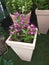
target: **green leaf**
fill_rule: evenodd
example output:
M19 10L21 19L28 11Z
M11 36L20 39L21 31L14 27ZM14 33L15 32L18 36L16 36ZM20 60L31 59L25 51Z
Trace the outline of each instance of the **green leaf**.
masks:
M24 42L28 42L28 38L24 38Z
M4 65L7 65L7 60L3 60Z
M12 36L12 39L16 40L17 38L17 37L15 32Z
M12 0L7 0L6 5L9 9L9 12L13 13L14 11L15 13L15 10L19 12L20 13L22 13L22 6L25 6L24 11L23 11L25 14L29 12L30 12L32 4L32 0L14 0L10 1ZM12 6L12 4L13 4L13 5ZM19 10L19 8L20 8L20 9ZM29 8L29 9L28 10L28 8Z
M23 28L22 31L25 35L26 33L26 32Z
M40 34L40 32L38 31L39 36Z
M33 35L29 37L33 39L35 37Z
M11 61L10 59L7 63L7 65L13 65L12 59Z
M1 56L0 59L0 65L13 65L13 61L11 60L8 61L6 60Z
M0 65L2 65L2 57L0 57Z
M18 20L16 20L16 22L21 22Z

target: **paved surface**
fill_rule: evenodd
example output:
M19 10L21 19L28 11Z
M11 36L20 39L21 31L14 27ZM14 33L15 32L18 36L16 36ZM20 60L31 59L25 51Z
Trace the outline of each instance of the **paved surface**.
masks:
M5 43L4 31L2 27L1 26L0 24L0 55L1 55L5 52L7 51L7 47Z

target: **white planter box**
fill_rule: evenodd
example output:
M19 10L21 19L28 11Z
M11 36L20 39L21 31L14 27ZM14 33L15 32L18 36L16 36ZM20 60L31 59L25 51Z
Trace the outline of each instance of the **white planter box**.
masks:
M36 41L37 35L37 30L39 29L36 29L36 33L34 38L33 43L28 43L20 42L12 41L8 40L12 37L10 35L9 37L6 41L7 45L11 47L19 57L23 60L27 61L31 61L32 55L35 48Z
M49 10L37 10L37 8L35 12L37 16L37 20L40 33L45 34L48 32L49 26Z

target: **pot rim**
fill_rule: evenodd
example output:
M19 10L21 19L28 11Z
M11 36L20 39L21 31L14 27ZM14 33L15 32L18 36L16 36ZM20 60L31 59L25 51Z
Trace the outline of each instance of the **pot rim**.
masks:
M18 44L22 45L20 44L30 46L36 45L35 44L37 36L37 32L38 30L36 27L36 33L33 41L34 43L33 45L32 43L30 44L31 43L19 42L17 40L17 44ZM12 43L16 44L16 41L12 41L8 40L10 39L12 35L10 35L6 41L7 45L8 43L11 44L11 43L14 44Z
M36 9L35 11L36 15L44 15L48 16L49 14L49 10L40 10Z

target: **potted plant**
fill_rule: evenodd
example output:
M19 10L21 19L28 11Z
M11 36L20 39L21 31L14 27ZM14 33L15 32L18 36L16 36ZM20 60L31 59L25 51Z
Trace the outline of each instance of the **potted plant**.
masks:
M38 25L40 33L45 34L48 32L49 26L49 0L33 0L33 2L35 5L37 9L35 11L37 18Z
M9 0L8 0L6 4L7 8L9 12L9 13L13 13L11 14L10 15L12 18L12 20L14 16L12 15L13 14L18 11L21 15L23 12L23 14L27 14L26 18L28 15L28 13L30 17L32 5L32 0L11 0L13 1Z
M8 28L10 28L9 32L10 30L10 35L8 39L6 41L7 45L10 46L21 59L27 61L31 61L32 55L35 48L36 41L37 35L37 29L33 24L29 25L30 20L29 20L28 16L26 19L24 14L20 15L17 11L18 14L16 15L15 13L16 19L15 17L16 21L12 23L14 24Z

